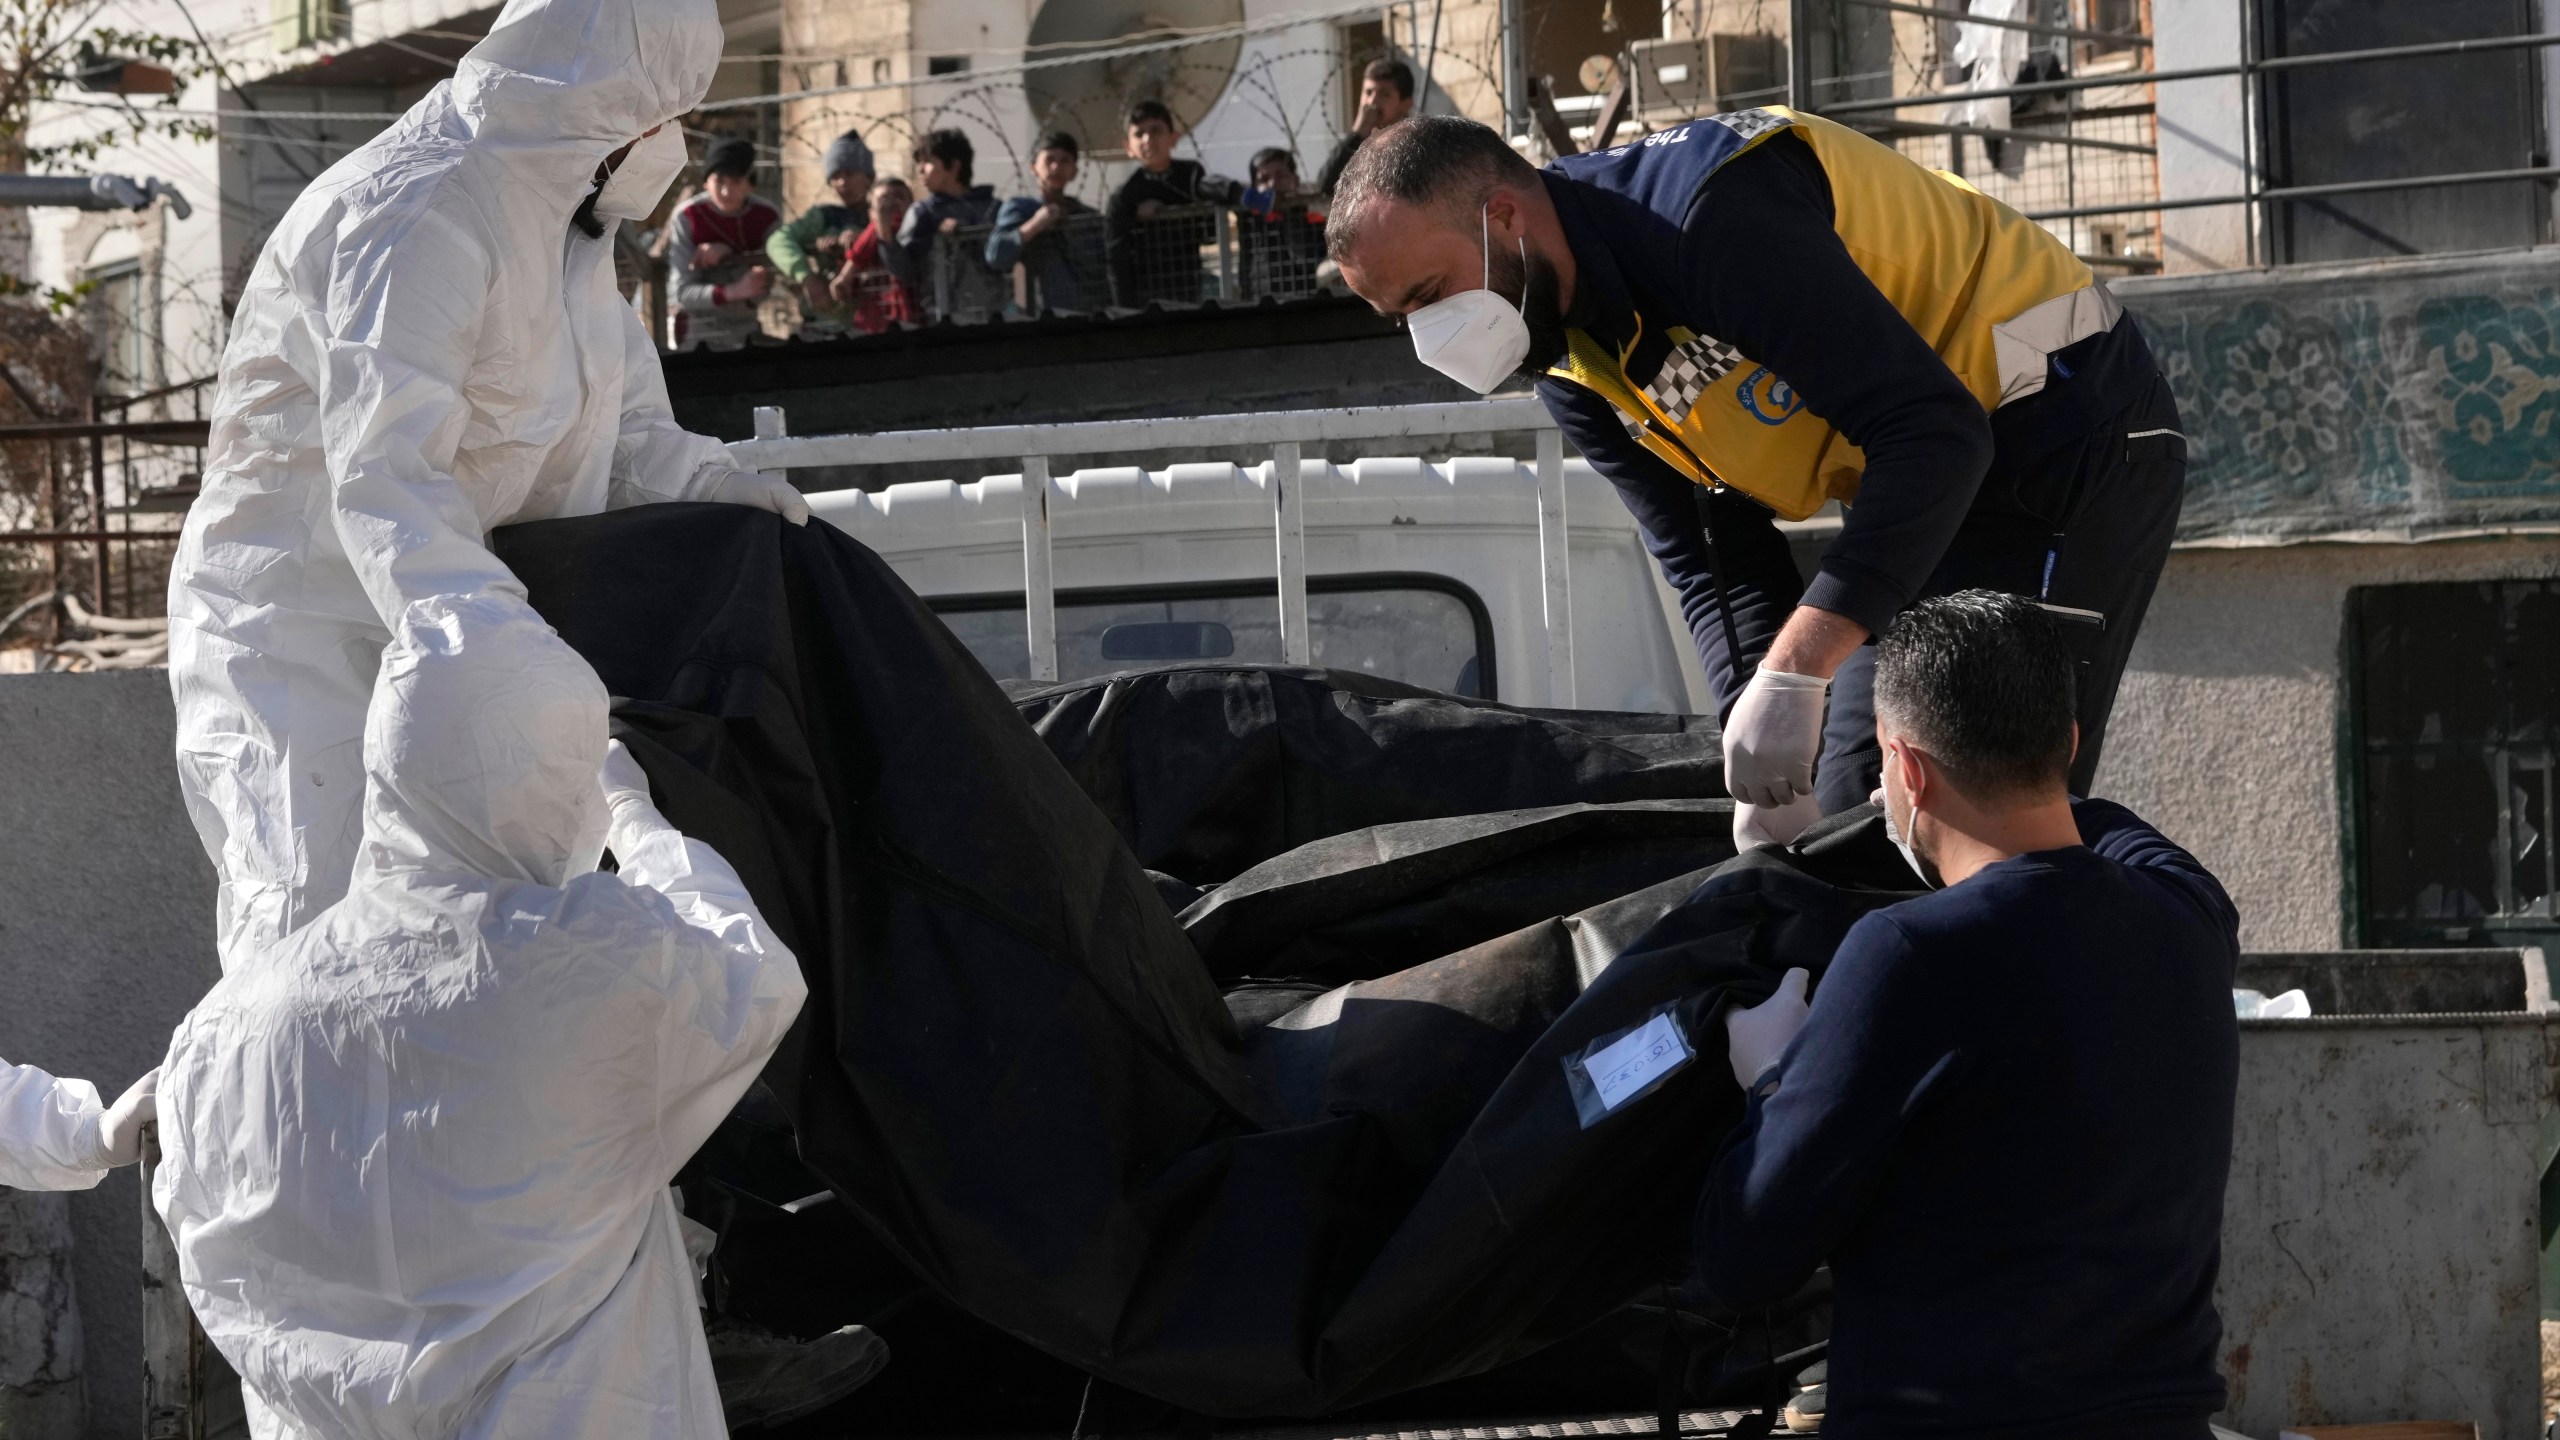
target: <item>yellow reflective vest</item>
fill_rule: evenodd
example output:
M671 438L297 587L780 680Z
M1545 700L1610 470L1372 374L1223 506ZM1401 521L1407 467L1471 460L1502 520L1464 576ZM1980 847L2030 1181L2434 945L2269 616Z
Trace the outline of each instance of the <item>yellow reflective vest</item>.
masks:
M1989 412L2044 388L2050 353L2113 327L2122 310L2086 266L2049 232L1951 174L1929 170L1857 131L1782 107L1765 107L1692 122L1603 154L1622 157L1649 147L1665 152L1638 160L1677 166L1701 185L1722 163L1790 129L1809 143L1830 180L1836 232L1855 264ZM1807 407L1786 379L1678 314L1637 314L1636 331L1622 348L1577 329L1569 332L1570 351L1549 374L1606 398L1650 451L1698 483L1727 485L1751 495L1788 520L1809 517L1828 500L1854 501L1865 466L1863 453ZM1654 374L1639 383L1628 363L1658 326L1670 347Z

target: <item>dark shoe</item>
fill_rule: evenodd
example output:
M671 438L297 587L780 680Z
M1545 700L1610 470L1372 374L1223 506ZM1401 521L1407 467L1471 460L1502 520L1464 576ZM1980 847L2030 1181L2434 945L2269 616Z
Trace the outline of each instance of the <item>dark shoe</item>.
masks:
M707 1327L706 1338L728 1428L734 1433L785 1423L812 1413L845 1398L873 1378L887 1363L890 1353L884 1341L863 1326L848 1326L808 1341L797 1341L739 1321L715 1318Z
M1783 1419L1789 1431L1795 1433L1816 1433L1820 1431L1827 1400L1827 1384L1816 1383L1811 1388L1804 1390L1788 1402L1783 1411Z

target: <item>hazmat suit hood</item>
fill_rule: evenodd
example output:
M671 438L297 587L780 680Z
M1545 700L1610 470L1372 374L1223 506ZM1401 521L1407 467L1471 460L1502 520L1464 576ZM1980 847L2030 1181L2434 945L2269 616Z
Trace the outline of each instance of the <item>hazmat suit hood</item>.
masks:
M751 1083L799 1011L806 986L727 863L666 825L640 784L603 789L607 696L590 669L557 664L558 637L509 593L422 597L396 617L365 722L362 842L348 892L300 929L241 945L228 972L177 1029L164 1067L161 1164L152 1196L174 1239L190 1307L242 1377L255 1440L499 1440L698 1440L724 1431L670 1181ZM591 867L609 829L619 874Z
M607 813L595 778L603 757L609 699L592 669L555 663L561 642L550 628L525 608L486 597L440 596L410 604L383 659L364 747L368 780L357 886L408 876L514 881L555 888L594 868L606 838Z
M464 57L450 85L450 101L475 150L503 150L508 167L533 180L564 217L590 188L596 167L609 153L696 107L715 74L724 39L713 0L509 0L488 35Z

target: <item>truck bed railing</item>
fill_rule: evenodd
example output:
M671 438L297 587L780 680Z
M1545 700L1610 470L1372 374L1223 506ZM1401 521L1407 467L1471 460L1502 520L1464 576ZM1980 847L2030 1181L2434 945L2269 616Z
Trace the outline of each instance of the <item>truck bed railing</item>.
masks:
M1273 463L1272 494L1279 622L1284 664L1310 665L1305 549L1306 499L1301 465L1305 444L1509 431L1534 431L1543 625L1550 701L1569 709L1576 704L1562 435L1540 401L1526 396L1472 402L795 437L787 434L785 412L777 406L754 410L755 438L728 447L740 466L781 477L792 468L943 462L1018 461L1023 479L1024 592L1030 675L1038 681L1059 678L1050 520L1053 458L1175 449L1242 451L1267 447Z

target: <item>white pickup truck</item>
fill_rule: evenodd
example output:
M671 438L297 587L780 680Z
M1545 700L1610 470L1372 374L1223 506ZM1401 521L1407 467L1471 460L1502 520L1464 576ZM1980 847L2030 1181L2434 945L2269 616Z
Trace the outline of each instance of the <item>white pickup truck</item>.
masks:
M1712 702L1676 602L1610 485L1545 431L1537 459L1367 457L1341 464L1295 458L1303 445L1351 439L1387 446L1433 432L1542 429L1546 417L1533 400L1411 411L1336 411L1051 427L947 432L939 455L925 435L785 440L776 434L735 447L744 463L859 463L866 442L899 445L879 460L950 460L960 479L811 494L813 512L864 541L925 597L998 679L1077 679L1135 666L1198 659L1312 663L1525 706L1705 713ZM1125 454L1217 437L1235 431L1234 449L1281 448L1274 458L1144 467L1105 464L1047 478L1044 507L1016 469L969 479L991 453ZM1291 655L1280 583L1290 569L1289 473L1296 473L1306 649ZM1044 528L1055 631L1053 668L1035 665L1035 612ZM1817 546L1838 523L1821 518L1796 527L1801 545ZM1549 505L1571 541L1555 555ZM826 445L824 458L793 451Z

